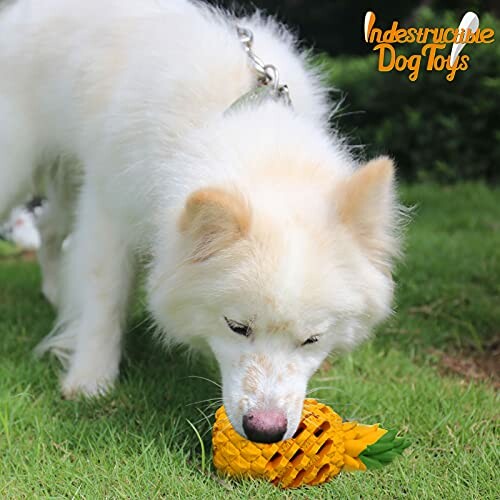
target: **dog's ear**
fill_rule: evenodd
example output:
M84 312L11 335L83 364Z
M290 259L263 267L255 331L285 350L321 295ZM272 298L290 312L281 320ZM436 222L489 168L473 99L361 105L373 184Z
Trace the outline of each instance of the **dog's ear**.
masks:
M341 222L345 224L372 260L381 266L386 270L392 258L399 253L398 234L399 206L397 202L395 190L395 168L391 158L381 156L369 162L354 172L351 176L336 187L335 193L337 213Z
M179 222L179 230L192 239L194 247L192 256L192 260L196 262L204 261L216 253L248 235L251 222L251 210L245 198L239 192L215 187L210 187L193 192L188 198Z

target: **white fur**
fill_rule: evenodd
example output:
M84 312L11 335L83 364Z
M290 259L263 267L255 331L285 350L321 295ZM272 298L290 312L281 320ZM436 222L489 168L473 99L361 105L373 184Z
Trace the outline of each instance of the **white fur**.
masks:
M224 399L232 424L242 433L241 416L252 408L278 408L287 413L289 438L297 426L308 379L332 349L350 349L367 336L371 327L389 313L393 285L385 267L396 248L372 258L335 211L335 189L350 178L357 165L343 145L328 132L329 107L325 88L294 46L293 37L272 21L258 16L237 21L254 32L256 54L279 68L281 80L290 86L293 110L273 101L224 113L233 102L255 85L255 76L235 33L235 20L231 16L185 0L20 0L0 11L0 68L7 77L0 80L0 216L31 188L33 178L49 198L50 209L42 226L44 267L58 268L48 293L59 306L59 320L53 333L39 347L39 352L54 351L68 368L62 384L65 396L100 394L112 386L118 374L123 325L137 257L150 257L148 296L151 311L166 336L186 344L204 338L217 358L222 370ZM190 244L177 226L187 198L195 190L214 185L241 192L252 211L251 236L201 263L189 263ZM381 190L370 207L375 224L382 225L377 238L391 240L394 204L391 193ZM223 317L252 322L254 334L247 339L229 330ZM59 248L71 229L72 235L63 264ZM302 342L312 335L320 335L319 342L301 347ZM285 325L279 334L268 331L271 323Z

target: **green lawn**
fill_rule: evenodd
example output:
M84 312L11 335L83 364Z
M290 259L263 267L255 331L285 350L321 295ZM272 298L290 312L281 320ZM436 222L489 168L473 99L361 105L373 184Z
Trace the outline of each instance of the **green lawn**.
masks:
M210 464L210 424L202 415L214 412L208 403L190 404L219 396L217 386L189 375L218 379L213 363L179 356L179 352L163 353L147 333L148 325L139 305L132 322L120 384L108 398L90 402L69 402L61 400L58 389L58 365L52 360L37 361L30 355L34 346L50 329L54 315L39 293L40 274L34 263L8 258L0 259L0 498L68 497L85 498L348 498L491 499L499 497L498 450L494 423L499 408L493 384L444 373L440 361L441 352L473 352L488 356L488 346L500 332L500 189L490 189L478 184L454 187L417 186L404 189L404 202L419 205L407 233L407 255L398 272L397 314L380 329L375 339L350 356L331 360L331 368L325 367L313 379L314 395L334 406L339 414L368 423L379 421L389 427L398 428L413 441L403 457L385 469L363 474L343 474L325 486L285 492L262 482L219 481ZM205 440L207 451L205 470L199 443L187 420L194 422Z

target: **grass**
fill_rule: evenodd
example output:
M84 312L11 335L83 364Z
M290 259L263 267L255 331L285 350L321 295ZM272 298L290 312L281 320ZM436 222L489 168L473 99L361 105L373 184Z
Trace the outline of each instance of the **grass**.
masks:
M254 481L237 482L217 479L210 461L210 409L206 403L190 403L219 396L218 388L204 379L218 377L212 361L188 360L177 351L164 354L147 334L140 308L135 312L127 342L124 367L118 388L103 400L73 402L61 401L58 389L58 366L53 360L34 361L30 351L49 330L55 315L39 295L40 276L36 264L5 257L0 262L0 497L13 498L255 498L498 498L498 445L494 426L499 407L492 384L442 374L436 351L483 351L500 330L500 190L472 184L453 187L416 186L403 190L406 203L419 205L409 231L407 257L398 272L397 314L381 328L374 340L349 356L332 360L313 378L314 395L327 401L343 416L369 423L378 421L400 430L413 441L405 456L383 470L359 474L343 474L325 486L283 492L266 483Z

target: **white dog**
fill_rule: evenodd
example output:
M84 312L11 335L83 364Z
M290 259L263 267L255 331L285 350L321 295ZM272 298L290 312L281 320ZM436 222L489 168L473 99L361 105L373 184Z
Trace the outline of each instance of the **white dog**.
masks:
M221 365L223 398L231 422L240 433L254 440L275 441L293 436L299 421L308 380L331 350L349 349L367 337L371 328L391 312L391 263L398 250L397 226L398 208L394 191L394 167L385 156L360 166L328 128L329 107L326 89L286 30L261 15L243 19L185 0L19 0L2 8L0 19L0 217L35 185L50 199L42 233L43 261L51 301L59 303L59 323L38 350L56 353L67 368L61 387L65 396L95 395L108 391L118 376L124 322L136 261L149 258L147 287L149 308L167 340L208 345ZM254 32L253 52L279 70L279 81L288 84L292 106L287 105L284 89L257 100L252 93L260 77L246 52L236 24ZM59 265L62 242L71 230L71 240ZM267 81L269 89L278 80L271 74Z
M19 248L26 251L37 251L40 247L41 242L36 220L37 216L34 210L29 209L23 205L14 208L11 213L4 227L0 227L0 235L3 233L6 237L9 240Z

